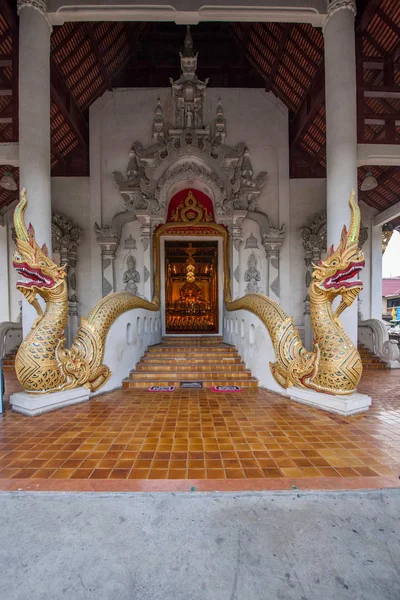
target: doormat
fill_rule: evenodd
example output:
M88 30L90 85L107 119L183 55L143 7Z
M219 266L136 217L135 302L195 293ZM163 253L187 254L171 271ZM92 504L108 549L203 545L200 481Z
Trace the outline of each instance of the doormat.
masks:
M233 385L231 386L213 386L212 389L213 392L242 392L242 388L241 388L238 386Z
M201 388L203 387L203 383L200 381L182 381L184 382L180 382L180 387L183 388L187 388L194 389Z
M175 390L175 386L152 386L146 391L153 392L172 392Z

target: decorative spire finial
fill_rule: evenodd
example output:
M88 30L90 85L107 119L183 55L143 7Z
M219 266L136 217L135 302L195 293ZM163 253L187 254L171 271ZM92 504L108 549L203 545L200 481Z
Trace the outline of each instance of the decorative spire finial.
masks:
M164 125L163 112L160 98L158 96L156 109L155 114L155 118L153 124L153 142L158 143L163 142L165 137L164 130Z
M221 98L219 96L218 100L216 113L215 130L215 138L217 142L225 143L224 142L226 135L226 122L224 116L224 112Z
M186 30L186 34L184 42L184 51L183 56L188 57L192 57L194 56L193 51L193 40L191 35L190 26L188 25Z

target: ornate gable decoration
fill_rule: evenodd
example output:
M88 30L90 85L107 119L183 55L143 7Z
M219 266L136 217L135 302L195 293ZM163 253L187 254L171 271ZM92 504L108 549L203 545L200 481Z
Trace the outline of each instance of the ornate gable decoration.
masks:
M213 220L212 214L208 211L206 207L196 199L192 191L190 190L185 200L179 204L171 216L171 222L179 223L177 222L192 224L205 223L212 222Z
M266 180L267 172L262 172L255 178L248 148L244 142L232 148L224 144L227 133L222 101L218 100L215 118L211 124L204 125L204 99L208 82L199 80L196 73L197 57L193 50L193 40L188 26L185 40L183 53L180 53L181 75L175 82L171 79L173 107L172 122L169 126L165 123L160 97L157 102L152 134L153 143L145 149L139 141L134 143L130 151L126 177L120 172L113 173L116 184L124 200L126 211L147 210L152 218L165 219L167 214L168 190L173 183L183 178L197 179L207 184L213 191L215 205L216 217L222 219L232 216L234 209L254 210L261 190Z

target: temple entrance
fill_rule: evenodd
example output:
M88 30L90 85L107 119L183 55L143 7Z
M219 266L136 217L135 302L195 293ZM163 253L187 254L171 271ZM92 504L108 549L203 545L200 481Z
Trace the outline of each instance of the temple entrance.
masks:
M165 240L165 308L166 334L209 334L218 332L219 324L218 291L218 242L209 240L197 241Z

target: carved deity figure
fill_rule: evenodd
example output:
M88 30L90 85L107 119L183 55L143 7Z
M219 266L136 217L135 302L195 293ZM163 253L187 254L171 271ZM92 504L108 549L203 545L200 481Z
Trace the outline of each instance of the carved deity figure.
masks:
M130 254L127 259L127 263L128 269L124 272L123 279L123 283L125 283L125 291L128 291L134 294L137 294L138 288L136 284L140 282L140 277L139 273L136 269L136 262L135 258Z
M257 258L255 254L251 253L248 259L248 268L244 275L244 280L247 284L245 291L246 294L254 293L258 293L262 291L262 290L258 283L261 279L260 271L257 268Z

